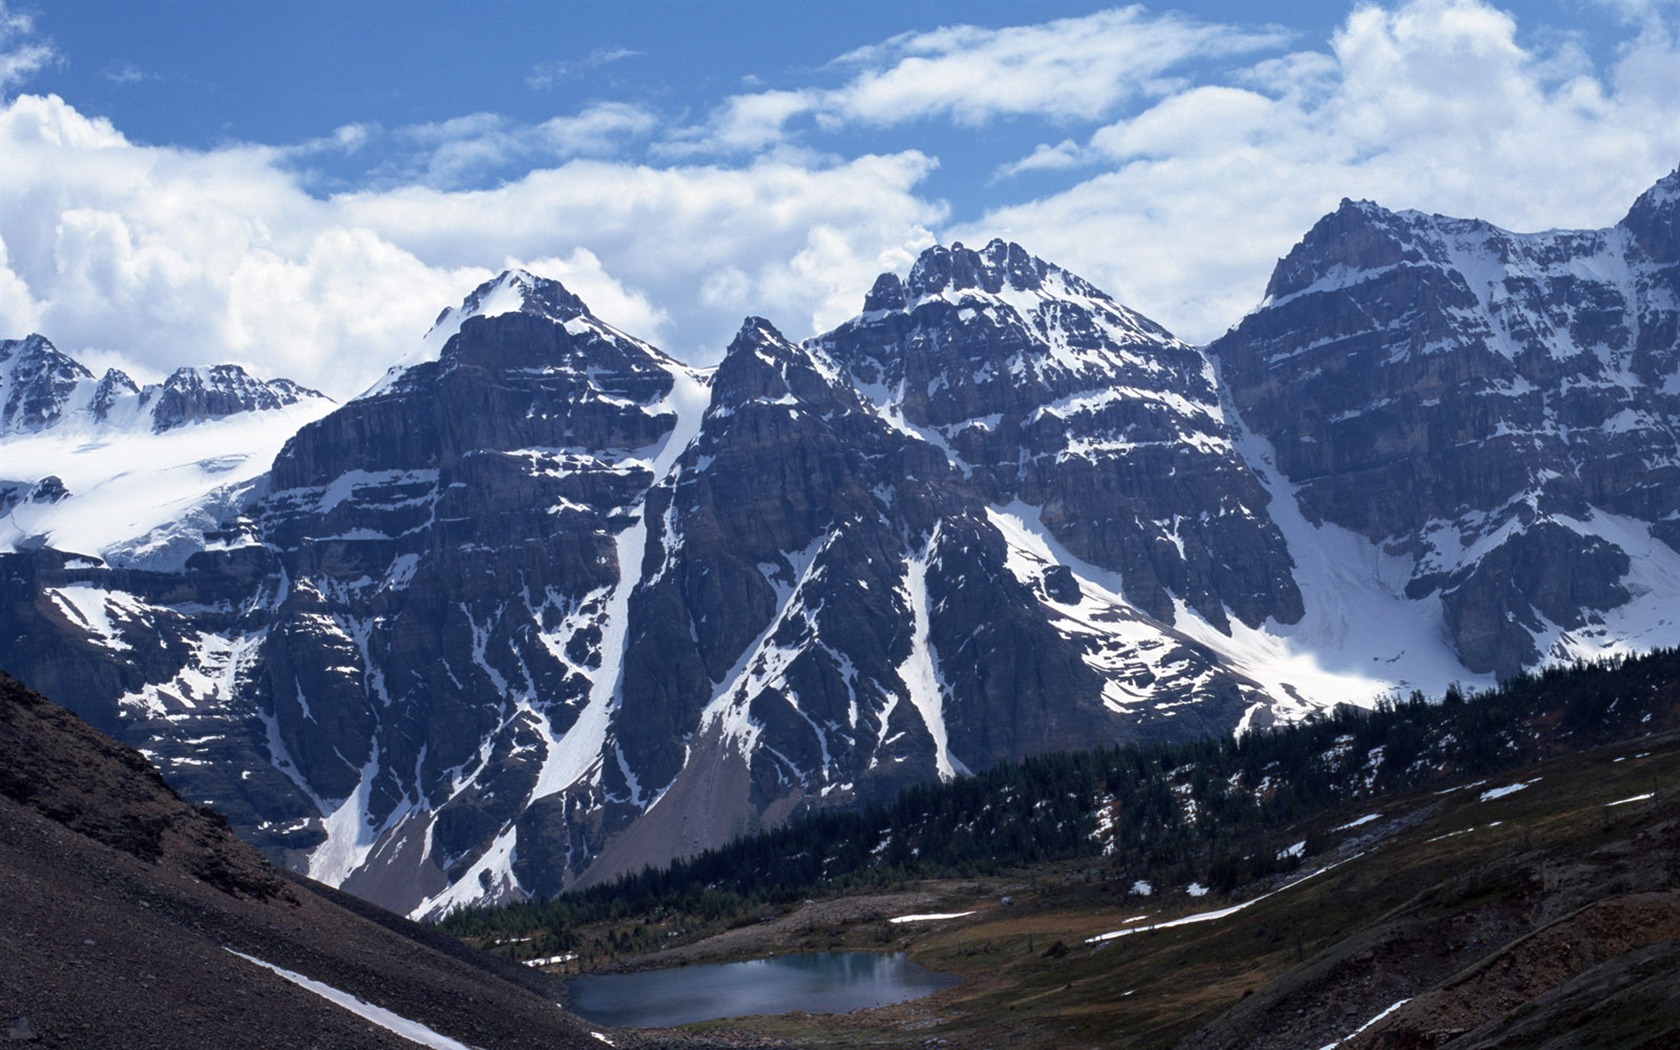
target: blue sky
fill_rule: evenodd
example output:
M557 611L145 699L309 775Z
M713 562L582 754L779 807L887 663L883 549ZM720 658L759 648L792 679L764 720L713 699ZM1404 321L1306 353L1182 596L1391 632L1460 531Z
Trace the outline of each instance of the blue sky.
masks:
M764 314L795 338L816 333L852 314L878 271L901 270L929 243L1005 236L1076 271L1195 342L1213 338L1259 300L1272 263L1343 196L1486 219L1515 230L1613 224L1642 189L1680 163L1680 6L1672 3L1174 3L1125 7L1088 3L24 3L2 0L0 25L0 337L37 330L90 363L152 376L177 365L232 359L349 397L412 347L436 313L501 268L518 264L565 280L609 320L693 362L713 361L744 314Z

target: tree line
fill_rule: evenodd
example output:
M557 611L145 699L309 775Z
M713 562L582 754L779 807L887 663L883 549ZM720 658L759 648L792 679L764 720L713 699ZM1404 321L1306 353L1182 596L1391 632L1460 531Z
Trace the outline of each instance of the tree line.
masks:
M821 811L681 861L542 902L460 909L439 924L454 935L490 940L534 935L547 949L566 950L577 942L570 932L585 924L631 920L698 925L725 923L814 896L889 887L914 879L980 876L1051 862L1074 862L1105 879L1176 886L1198 881L1220 891L1297 866L1318 844L1294 852L1267 847L1281 831L1349 802L1506 772L1547 758L1673 728L1680 719L1680 648L1550 667L1477 692L1451 685L1440 698L1388 696L1369 709L1342 704L1298 722L1244 734L1039 755L951 781L914 785L890 803L849 811Z

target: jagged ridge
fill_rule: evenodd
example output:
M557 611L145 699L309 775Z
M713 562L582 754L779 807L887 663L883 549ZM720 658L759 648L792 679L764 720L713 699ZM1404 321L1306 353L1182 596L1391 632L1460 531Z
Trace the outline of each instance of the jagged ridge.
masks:
M1204 355L1067 272L1007 243L929 249L905 277L882 276L853 320L801 345L750 317L715 371L694 371L602 322L562 285L514 270L444 312L417 352L362 397L296 431L267 473L197 506L187 524L78 559L43 540L10 556L0 589L6 621L25 625L0 662L81 701L88 715L142 745L176 785L226 810L244 834L317 877L419 914L474 900L538 895L724 842L741 827L806 809L888 797L902 786L1073 743L1181 737L1294 717L1322 703L1523 666L1544 657L1672 641L1658 610L1680 599L1680 563L1661 541L1677 517L1664 465L1673 437L1673 258L1660 255L1671 176L1611 231L1519 236L1481 224L1345 204L1281 263L1262 309ZM27 506L54 506L56 488L35 479Z

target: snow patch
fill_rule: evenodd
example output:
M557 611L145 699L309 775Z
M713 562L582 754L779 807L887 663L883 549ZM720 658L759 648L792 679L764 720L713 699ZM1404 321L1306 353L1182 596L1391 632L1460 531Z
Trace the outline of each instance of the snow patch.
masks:
M270 971L290 982L402 1038L434 1050L473 1050L468 1045L441 1034L425 1025L368 1002L334 987L282 968L255 957L227 948L229 953Z
M1611 807L1648 800L1655 797L1655 793L1649 792L1646 793L1606 803L1606 808Z
M1492 788L1482 792L1477 800L1483 802L1505 797L1525 789L1532 784L1542 779L1537 777L1531 780Z
M77 623L103 647L115 651L131 651L134 647L123 639L121 632L113 621L112 614L115 610L125 619L131 619L143 613L144 605L132 595L98 588L90 584L71 584L57 588L48 588L45 592L68 618Z
M1164 929L1218 920L1240 912L1258 903L1359 857L1364 854L1356 854L1347 859L1316 870L1262 895L1229 907L1212 911L1198 913L1159 923L1127 927L1086 938L1084 943L1091 944L1103 943L1141 932ZM1137 893L1137 883L1132 890Z
M960 772L967 774L967 768L950 753L943 706L950 690L940 671L937 654L929 642L930 616L927 573L940 537L940 527L936 525L922 554L907 559L902 592L914 618L910 654L896 670L904 685L910 702L920 714L934 742L936 770L941 780L950 781Z
M32 478L58 475L70 495L55 502L22 502L0 517L0 552L17 550L43 540L59 550L98 555L116 567L179 568L191 552L205 548L203 530L214 527L216 493L238 493L268 470L281 448L299 429L338 407L326 398L309 398L281 409L247 412L155 432L142 425L120 431L68 423L37 433L6 436L0 443L0 454L13 474L25 463ZM150 544L138 542L157 533Z
M1407 997L1394 1003L1344 1037L1324 1046L1319 1050L1334 1050L1351 1040L1399 1009L1412 1000Z
M940 921L966 917L977 913L973 910L961 912L951 913L934 913L914 914L890 918L889 923L896 924L917 922Z

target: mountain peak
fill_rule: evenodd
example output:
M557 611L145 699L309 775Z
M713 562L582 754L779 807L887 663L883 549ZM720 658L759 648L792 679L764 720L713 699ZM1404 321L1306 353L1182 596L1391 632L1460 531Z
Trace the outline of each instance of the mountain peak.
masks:
M360 396L377 396L387 391L410 369L419 365L440 360L446 347L469 319L498 317L509 314L522 313L544 318L561 325L586 317L599 327L607 327L595 320L583 300L557 280L535 275L521 268L512 268L481 284L466 296L459 306L446 308L440 313L415 350L389 369L382 378Z
M492 317L515 312L538 314L562 323L589 311L583 301L558 281L535 275L521 268L514 268L481 285L468 296L459 312L462 320L470 316Z
M94 378L90 372L78 362L58 350L42 335L32 334L21 340L0 340L0 433L32 432L54 425L64 413L67 401L80 383Z
M138 397L140 389L133 379L120 370L112 368L107 370L98 382L89 406L97 422L106 422L119 402L125 399Z
M837 370L816 348L789 341L769 320L750 315L744 321L718 368L714 382L715 404L730 407L752 400L773 400L789 398L808 403L827 404L836 396Z
M744 319L741 327L728 348L727 353L736 353L740 348L762 345L767 342L776 343L786 343L786 337L768 320L757 316L749 316Z
M1336 210L1320 219L1276 267L1265 291L1267 301L1279 301L1339 275L1382 269L1399 263L1421 261L1423 256L1406 235L1405 217L1371 201L1343 198Z
M265 381L252 376L237 364L177 368L159 388L152 414L154 431L161 432L191 423L220 418L244 412L275 410L310 399L324 399L325 395L288 380Z
M1665 176L1639 197L1619 225L1628 230L1645 253L1657 262L1680 263L1680 166Z
M903 280L895 273L884 273L879 276L866 297L864 307L864 313L893 312L905 310L907 304Z
M938 296L943 293L977 289L995 295L1007 288L1018 291L1036 291L1043 286L1045 278L1052 268L1017 244L994 239L977 252L956 241L948 248L936 245L924 251L912 268L907 284L910 298L919 299Z
M561 324L590 312L583 300L556 280L535 275L521 268L513 268L480 285L465 297L459 307L450 307L441 312L422 342L427 351L425 359L434 360L439 357L445 344L458 332L465 321L473 317L489 318L515 313L526 313L544 317Z
M19 340L0 340L0 362L45 353L57 353L56 349L46 337L38 333L32 333Z

